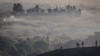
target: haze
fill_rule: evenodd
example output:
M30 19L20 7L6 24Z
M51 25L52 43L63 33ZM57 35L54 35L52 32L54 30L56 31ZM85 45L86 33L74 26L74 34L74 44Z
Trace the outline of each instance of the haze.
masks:
M30 3L28 4L32 3L35 4L33 3L44 4L49 4L53 5L51 4L57 5L58 4L63 5L68 4L77 5L81 6L79 5L92 6L97 8L100 7L100 2L99 4L100 0L0 0L0 3L8 2L11 3L17 2L24 3Z
M37 16L24 16L23 18L23 16L19 18L16 18L16 17L11 20L14 20L14 24L9 26L10 25L4 27L8 27L10 29L3 29L5 30L1 32L5 33L10 36L11 35L13 35L8 32L10 32L14 34L16 37L17 33L19 35L21 34L26 36L20 36L23 37L33 37L33 35L36 36L36 35L40 35L47 36L49 32L51 34L49 35L53 37L57 36L56 37L60 35L61 38L63 34L64 36L64 38L71 37L73 39L84 39L88 37L88 36L93 34L95 32L100 31L100 15L99 17L100 13L99 12L93 11L92 12L89 10L82 10L82 14L79 16L68 15L64 14L59 16L60 15L54 16L51 15L47 16L48 15L44 16L41 15ZM41 0L43 1L39 0L0 0L0 3L11 3L18 2L22 3L25 8L25 4L29 3L36 4L36 3L41 4L54 4L54 5L59 4L63 4L63 5L68 4L81 5L79 4L83 5L81 4L88 5L90 7L92 6L100 8L99 7L100 4L99 3L100 0L83 0L85 1L79 0L53 0L54 1L50 0ZM27 4L26 8L28 6ZM25 33L26 32L28 33Z

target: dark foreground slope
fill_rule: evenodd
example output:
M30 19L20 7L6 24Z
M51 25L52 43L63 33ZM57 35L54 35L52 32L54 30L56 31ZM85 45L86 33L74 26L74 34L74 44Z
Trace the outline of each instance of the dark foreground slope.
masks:
M44 54L38 55L39 56L100 56L100 47L82 47L84 48L79 48L65 49L61 49L49 52Z

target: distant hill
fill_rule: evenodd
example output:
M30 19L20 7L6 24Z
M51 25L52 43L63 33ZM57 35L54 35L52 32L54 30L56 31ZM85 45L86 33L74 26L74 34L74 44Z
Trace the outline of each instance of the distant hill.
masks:
M100 56L100 47L84 47L82 48L81 46L80 48L76 48L68 49L60 49L53 51L42 54L38 55L39 56Z

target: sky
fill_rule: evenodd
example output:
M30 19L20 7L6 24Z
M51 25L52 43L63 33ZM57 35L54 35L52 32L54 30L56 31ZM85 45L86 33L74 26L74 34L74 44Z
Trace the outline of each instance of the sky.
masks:
M13 7L12 3L20 3L21 3L26 11L28 9L34 7L33 5L40 4L42 8L47 8L51 6L51 7L54 6L64 6L70 4L70 5L74 5L78 7L85 8L93 8L100 9L100 2L99 4L100 0L0 0L0 12L6 11L9 10L13 10L11 8ZM10 3L12 4L4 4L6 3ZM45 5L47 6L44 6ZM9 9L6 9L7 8Z
M87 6L87 5L96 7L100 7L100 2L99 4L100 0L0 0L1 3L6 2L15 2L28 3L40 3L53 4L69 4L80 5L81 4L82 5L83 4Z

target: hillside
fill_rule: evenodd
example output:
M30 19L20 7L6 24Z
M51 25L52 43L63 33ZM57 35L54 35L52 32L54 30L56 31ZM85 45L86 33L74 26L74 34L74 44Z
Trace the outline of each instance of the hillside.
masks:
M61 49L49 52L44 54L38 55L39 56L100 56L100 47L82 47L84 48L79 48L65 49Z

